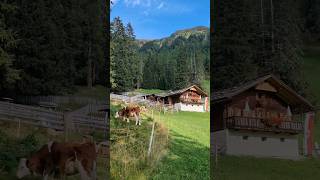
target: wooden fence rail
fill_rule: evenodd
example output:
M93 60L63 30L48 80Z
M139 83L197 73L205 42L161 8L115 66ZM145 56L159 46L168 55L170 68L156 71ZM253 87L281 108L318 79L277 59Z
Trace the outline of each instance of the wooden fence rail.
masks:
M14 100L16 103L32 105L33 104L38 104L41 102L47 102L59 104L66 104L70 103L85 104L105 104L109 103L109 98L107 97L100 99L102 98L97 99L89 97L69 96L22 96L18 97L15 97Z
M69 122L71 130L88 129L100 131L107 131L107 124L108 116L106 112L104 116L96 117L84 114L72 113L68 113L58 112L41 108L4 102L0 102L0 120L16 122L28 124L43 127L59 130L65 130L67 125L66 126L66 122ZM98 108L96 107L92 109L97 110L100 108L106 107L102 106Z

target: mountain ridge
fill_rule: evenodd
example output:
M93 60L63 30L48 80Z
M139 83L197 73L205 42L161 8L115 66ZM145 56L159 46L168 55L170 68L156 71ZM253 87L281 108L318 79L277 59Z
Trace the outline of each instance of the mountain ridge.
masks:
M149 40L141 39L137 39L136 42L139 47L139 48L143 48L146 45L150 46L150 45L154 47L157 46L160 48L164 46L165 45L171 46L175 40L179 38L183 38L187 40L191 37L194 36L198 36L203 38L203 40L207 40L209 37L209 28L205 26L196 26L194 27L181 30L178 30L171 34L170 36L158 39Z

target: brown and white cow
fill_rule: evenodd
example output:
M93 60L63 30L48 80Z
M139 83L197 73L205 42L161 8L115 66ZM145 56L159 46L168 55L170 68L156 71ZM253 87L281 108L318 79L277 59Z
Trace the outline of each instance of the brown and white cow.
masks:
M27 175L42 176L45 180L50 176L56 176L63 177L80 173L81 179L84 180L96 180L96 161L97 155L96 144L92 142L76 143L65 143L51 142L45 145L38 151L28 158L21 158L17 172L17 176L19 179Z
M139 106L134 106L136 107L125 107L121 109L117 112L116 113L115 118L122 118L122 119L127 121L128 123L130 119L130 118L134 117L136 122L135 125L141 125L141 123L140 114L141 110Z

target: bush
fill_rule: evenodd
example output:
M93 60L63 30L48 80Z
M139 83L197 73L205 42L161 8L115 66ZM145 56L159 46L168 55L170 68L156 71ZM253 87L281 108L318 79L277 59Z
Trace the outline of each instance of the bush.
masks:
M0 150L1 148L0 155L0 173L11 173L15 170L18 165L19 161L20 158L28 156L31 152L33 152L38 149L39 143L35 137L34 134L28 135L24 138L23 139L19 139L12 137L8 136L5 132L0 131Z

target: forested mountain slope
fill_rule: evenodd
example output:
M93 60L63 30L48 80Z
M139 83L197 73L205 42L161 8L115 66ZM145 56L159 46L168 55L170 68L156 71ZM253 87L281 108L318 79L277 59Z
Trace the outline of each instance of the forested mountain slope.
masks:
M193 84L201 85L201 82L205 79L209 79L210 64L209 49L210 51L209 42L209 28L200 26L189 29L177 31L170 36L166 38L144 42L138 51L139 55L143 61L143 76L142 87L147 88L172 89L184 88L188 85Z

